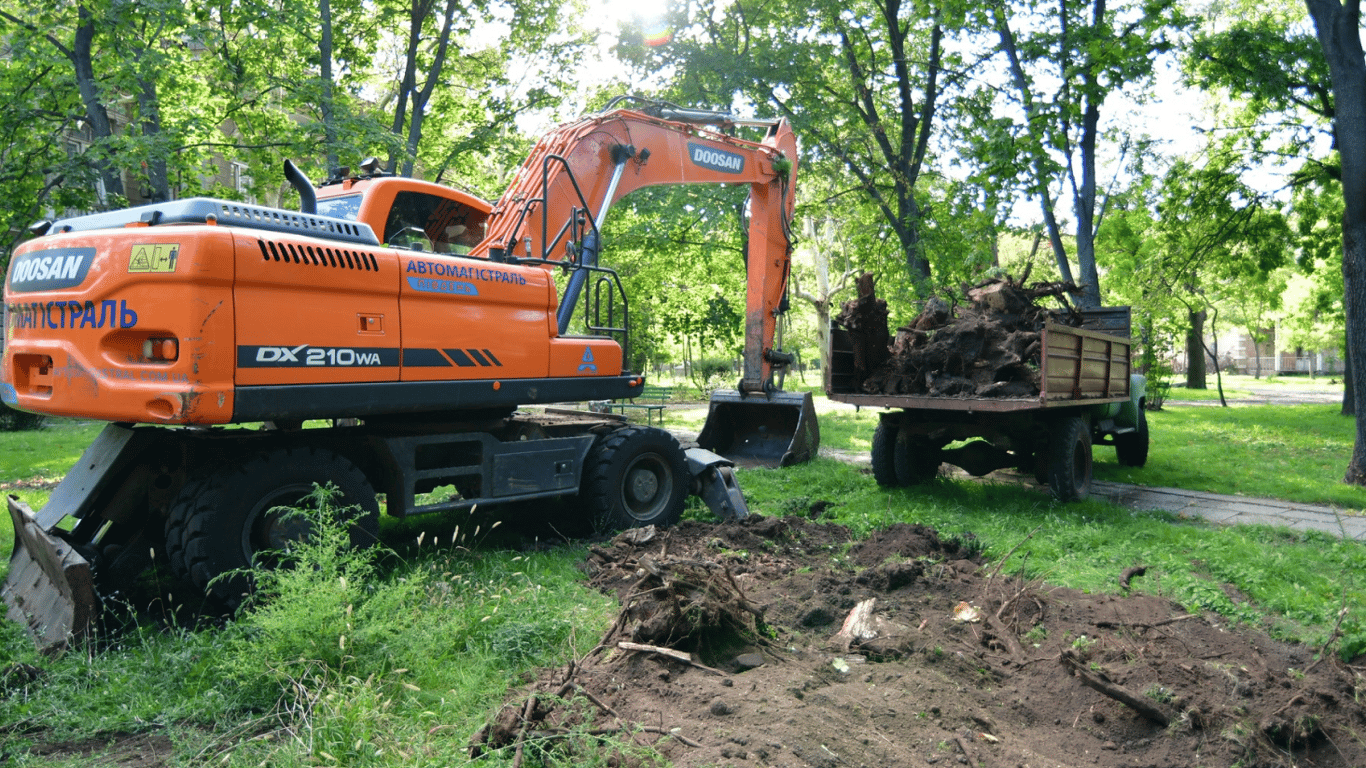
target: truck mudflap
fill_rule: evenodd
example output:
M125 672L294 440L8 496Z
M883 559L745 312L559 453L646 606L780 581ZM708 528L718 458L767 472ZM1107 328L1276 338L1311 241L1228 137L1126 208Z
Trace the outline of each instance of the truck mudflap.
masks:
M698 445L746 467L784 467L809 461L817 455L820 439L818 421L811 393L772 392L768 393L744 393L734 390L717 390L712 396L707 419L697 440Z
M43 530L29 506L11 494L7 500L15 534L15 540L7 577L0 592L7 607L7 618L25 625L41 651L50 654L59 653L88 635L99 609L90 563L69 543Z

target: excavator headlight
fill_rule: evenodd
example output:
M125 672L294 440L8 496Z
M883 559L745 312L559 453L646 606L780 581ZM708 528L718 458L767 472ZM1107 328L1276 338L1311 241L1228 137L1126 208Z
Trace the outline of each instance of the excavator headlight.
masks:
M174 338L164 338L154 337L144 340L142 350L144 359L151 362L175 362L178 358L178 341Z

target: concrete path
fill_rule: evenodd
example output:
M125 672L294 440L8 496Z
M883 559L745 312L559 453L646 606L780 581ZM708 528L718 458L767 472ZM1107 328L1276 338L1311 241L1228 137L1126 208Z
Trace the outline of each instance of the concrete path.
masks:
M1348 514L1332 507L1168 488L1148 487L1108 482L1092 481L1092 497L1133 509L1170 511L1182 516L1203 518L1218 524L1255 524L1285 526L1294 530L1316 530L1335 536L1366 541L1366 516Z

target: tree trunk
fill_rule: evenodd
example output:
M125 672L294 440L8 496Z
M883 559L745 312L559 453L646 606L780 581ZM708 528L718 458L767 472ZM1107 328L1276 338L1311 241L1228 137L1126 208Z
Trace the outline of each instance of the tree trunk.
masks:
M320 41L319 45L320 73L322 92L320 108L324 129L324 141L326 156L326 169L328 173L340 165L337 142L337 125L334 100L333 63L333 42L332 15L330 9L330 0L319 0Z
M1346 317L1346 353L1355 383L1366 370L1366 64L1360 32L1360 0L1305 0L1315 26L1316 34L1329 65L1334 99L1334 137L1341 161L1341 177L1344 201L1343 239L1344 306ZM1343 480L1349 484L1366 485L1366 419L1357 418L1355 446ZM1356 414L1366 413L1366 387L1353 387L1353 406Z
M1343 399L1341 409L1341 416L1355 416L1354 383L1352 371L1350 352L1344 340L1343 355L1344 367L1343 374L1344 384Z
M1074 211L1077 218L1076 237L1076 252L1082 292L1077 299L1078 307L1093 309L1101 307L1099 280L1094 248L1097 223L1095 215L1097 191L1096 176L1096 149L1099 132L1100 104L1096 95L1100 90L1097 80L1098 65L1088 56L1083 75L1089 95L1085 96L1080 145L1082 176L1079 188L1075 186ZM1093 27L1098 31L1105 29L1106 0L1093 0Z
M145 140L160 136L160 123L159 104L155 82L149 79L141 79L138 97L139 110L141 118L140 129ZM170 200L170 188L166 155L162 152L154 150L146 160L147 189L146 202L164 202ZM155 142L151 146L158 146Z
M1205 351L1203 342L1204 326L1207 315L1205 310L1188 312L1189 323L1186 336L1187 369L1186 384L1187 389L1196 389L1203 390L1207 389L1206 377L1207 371Z
M93 65L93 43L95 32L95 20L86 4L78 6L78 16L80 23L75 32L72 48L68 54L74 69L78 87L93 137L97 143L114 136L113 126L102 98ZM107 206L110 202L108 197L124 195L122 171L106 160L100 158L96 163L103 182L104 188L100 203Z

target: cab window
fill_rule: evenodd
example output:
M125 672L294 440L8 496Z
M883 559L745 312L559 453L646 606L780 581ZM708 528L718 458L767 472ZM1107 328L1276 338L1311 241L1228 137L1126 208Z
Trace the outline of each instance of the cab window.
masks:
M420 192L404 191L396 195L385 227L384 242L400 247L430 250L440 253L465 254L483 238L486 214L462 203L438 196Z

